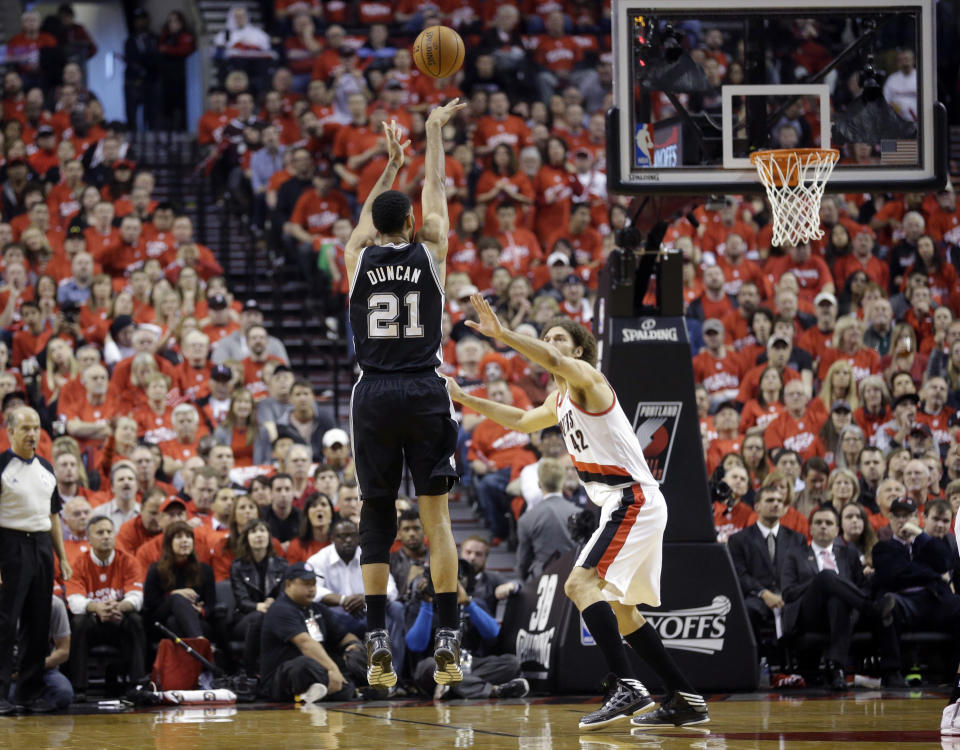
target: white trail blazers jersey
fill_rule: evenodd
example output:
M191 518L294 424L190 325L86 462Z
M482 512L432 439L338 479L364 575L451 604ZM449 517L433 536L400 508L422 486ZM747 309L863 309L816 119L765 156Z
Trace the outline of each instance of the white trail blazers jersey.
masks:
M596 500L590 490L598 485L610 488L619 488L639 483L643 488L660 488L647 464L639 441L611 386L614 402L606 411L598 413L588 412L572 401L569 389L562 399L558 393L557 412L559 425L562 431L568 452L592 500Z

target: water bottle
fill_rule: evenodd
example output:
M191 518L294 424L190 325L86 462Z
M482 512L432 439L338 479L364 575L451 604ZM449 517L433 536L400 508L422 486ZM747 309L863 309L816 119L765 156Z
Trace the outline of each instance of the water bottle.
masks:
M760 663L760 674L759 687L763 689L769 689L771 686L771 671L770 666L766 657L762 657Z

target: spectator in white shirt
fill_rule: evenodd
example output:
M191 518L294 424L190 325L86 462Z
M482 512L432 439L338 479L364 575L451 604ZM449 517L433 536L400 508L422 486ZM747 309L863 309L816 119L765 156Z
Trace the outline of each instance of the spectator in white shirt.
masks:
M917 121L918 98L917 93L917 74L913 50L905 49L898 52L898 70L888 76L884 85L883 91L885 99L903 120Z
M336 523L331 532L332 543L311 557L307 562L317 573L317 583L315 600L329 607L332 616L339 624L362 639L367 631L364 590L360 561L359 532L356 522L344 519ZM404 661L405 614L403 605L398 598L398 590L392 577L388 577L387 596L387 626L392 642L395 665L402 665Z

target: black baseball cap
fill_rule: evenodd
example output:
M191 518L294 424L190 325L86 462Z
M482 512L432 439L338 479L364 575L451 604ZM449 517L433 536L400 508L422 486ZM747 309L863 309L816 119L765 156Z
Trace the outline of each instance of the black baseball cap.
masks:
M919 404L920 398L916 393L904 393L895 398L892 404L892 408L896 409L900 404L908 401L914 404Z
M584 283L583 279L575 273L571 273L565 278L563 282L565 284L576 284L583 285Z
M316 580L316 573L313 567L309 563L303 562L298 562L288 567L284 577L285 581L296 579L312 581Z
M901 496L893 500L890 506L890 513L915 513L919 510L916 503L911 497Z
M228 305L226 297L221 294L215 294L208 297L208 305L211 310L220 310L225 309Z
M242 309L244 312L249 311L260 311L259 305L256 299L246 299L243 305Z
M68 228L66 235L66 239L85 239L85 234L83 228L77 225L73 225Z
M233 379L233 371L228 367L221 364L212 368L210 376L211 379L223 382L228 382Z

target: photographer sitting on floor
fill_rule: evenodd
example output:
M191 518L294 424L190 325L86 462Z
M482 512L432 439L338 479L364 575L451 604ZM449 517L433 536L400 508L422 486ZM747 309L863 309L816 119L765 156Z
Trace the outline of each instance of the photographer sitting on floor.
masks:
M284 591L268 609L263 619L260 657L261 695L275 701L301 700L310 704L329 696L331 700L350 700L355 694L355 685L365 683L366 659L362 643L358 637L338 626L329 616L329 609L314 601L316 590L316 573L308 563L295 563L287 569L284 581Z
M529 691L529 684L520 675L520 662L514 654L486 655L500 632L500 626L472 595L475 584L474 566L461 558L459 569L458 599L462 634L461 656L462 682L452 685L435 685L433 678L435 661L431 655L419 659L414 670L414 680L420 689L438 700L449 692L454 697L467 699L474 698L517 698L525 696ZM422 575L412 584L415 595L407 606L407 621L411 620L415 611L416 617L406 634L406 645L410 651L422 656L430 647L435 627L435 609L433 584L428 565Z

